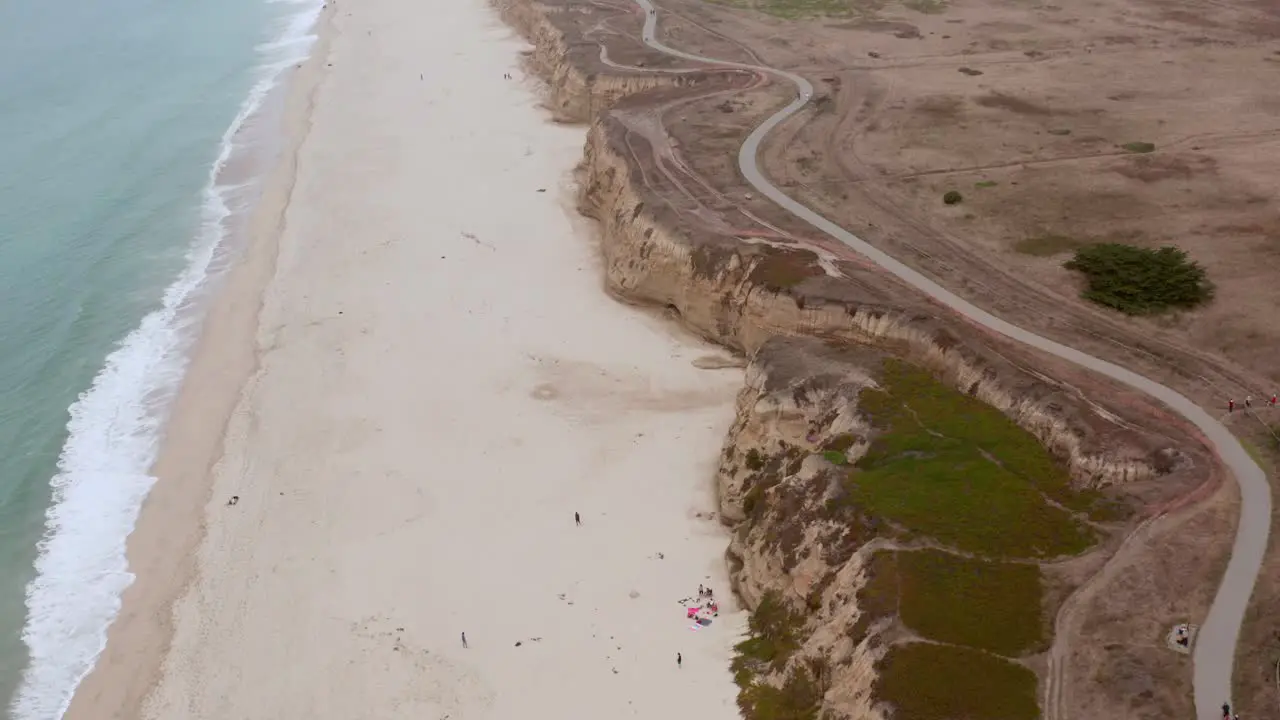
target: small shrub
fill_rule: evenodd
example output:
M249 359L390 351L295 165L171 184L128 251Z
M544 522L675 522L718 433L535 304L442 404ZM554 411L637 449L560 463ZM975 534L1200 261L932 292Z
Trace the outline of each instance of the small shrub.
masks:
M835 465L845 465L847 462L847 456L842 452L834 450L828 450L821 453L825 460Z
M730 665L739 689L738 704L746 720L816 720L826 683L825 665L809 661L792 669L781 688L759 679L761 675L782 670L791 656L800 646L799 632L803 627L804 617L788 608L773 591L768 591L748 618L748 638L735 646L736 654Z
M982 71L966 67L959 67L958 71L969 76L980 76L984 74Z
M764 670L766 665L776 669L782 667L790 656L799 646L798 630L803 626L803 617L793 611L772 591L767 591L748 619L748 637L735 646L736 656L732 664L735 673L742 667Z
M976 188L989 188L997 186L999 184L995 181L988 180L984 181L979 181L974 184Z
M807 665L800 665L792 670L781 687L762 682L753 682L740 690L738 700L739 707L745 720L817 720L825 688L822 668L809 668L816 663L811 662Z
M945 193L943 197L943 202L947 205L954 205L959 203L963 200L963 196L958 191L952 190Z
M832 437L825 442L822 447L823 450L833 450L841 452L845 452L856 443L857 437L851 433L842 433Z
M1102 243L1078 249L1073 259L1064 264L1067 269L1079 271L1086 277L1087 287L1081 295L1086 299L1130 315L1151 314L1175 308L1189 309L1212 300L1213 288L1201 266L1188 258L1186 252L1171 245L1154 250L1113 243Z
M1057 136L1067 136L1071 134L1071 130L1067 128L1056 128L1048 130L1049 134Z
M1121 145L1122 148L1130 152L1137 153L1149 153L1154 151L1156 147L1154 144L1147 142L1130 142Z
M752 471L759 471L764 467L765 461L757 449L753 448L746 453L745 464L748 469Z

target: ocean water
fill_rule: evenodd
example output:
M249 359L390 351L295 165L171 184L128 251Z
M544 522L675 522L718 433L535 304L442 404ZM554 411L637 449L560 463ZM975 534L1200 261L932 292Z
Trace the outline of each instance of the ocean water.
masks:
M130 577L124 559L125 541L153 479L148 476L169 401L177 388L213 274L228 260L228 224L255 196L251 177L230 186L222 169L240 154L266 151L247 142L242 129L287 71L307 55L321 0L3 0L0 4L0 692L8 718L46 720L61 717L78 682L91 669Z

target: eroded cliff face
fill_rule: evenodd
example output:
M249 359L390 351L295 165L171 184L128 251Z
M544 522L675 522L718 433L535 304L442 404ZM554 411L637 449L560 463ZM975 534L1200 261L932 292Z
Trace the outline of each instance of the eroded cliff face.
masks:
M737 403L737 413L722 454L717 480L722 517L735 528L727 554L734 590L748 607L757 607L767 595L777 598L801 618L800 645L787 661L770 670L765 680L781 687L796 667L812 668L826 717L880 719L883 713L872 702L876 663L883 655L880 636L857 629L865 614L855 599L866 583L865 562L877 546L875 521L838 504L842 491L839 468L822 454L824 447L840 454L843 463L856 463L866 451L873 429L858 411L858 393L877 384L870 371L883 357L869 347L850 352L815 341L778 336L767 342L755 353Z
M594 43L571 42L566 36L582 37L584 16L570 9L555 9L527 0L500 0L495 5L505 21L520 32L533 46L526 59L531 71L546 82L548 107L560 121L586 122L624 97L650 89L679 86L685 81L681 76L639 72L630 73L612 66L606 74L583 70L597 63L602 50Z

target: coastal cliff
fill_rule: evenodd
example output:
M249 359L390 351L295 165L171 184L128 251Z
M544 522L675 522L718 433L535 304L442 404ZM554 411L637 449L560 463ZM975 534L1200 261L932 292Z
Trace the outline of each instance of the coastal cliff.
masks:
M1063 410L1050 409L1061 401L1057 388L1022 375L1015 394L1008 376L1014 370L980 358L949 329L883 290L889 279L879 278L882 287L850 280L857 272L844 263L832 274L813 251L747 243L740 240L691 235L690 228L678 228L636 190L638 170L616 150L622 125L614 114L597 115L588 135L581 189L581 210L598 221L608 289L626 301L671 308L691 330L749 357L769 338L779 335L805 335L849 342L893 347L897 353L938 373L945 381L1009 415L1067 463L1080 483L1095 487L1155 477L1158 461L1147 452L1135 458L1093 449Z
M1133 527L1201 482L1208 457L1197 439L1176 425L1148 431L1151 412L1142 397L987 333L921 300L915 292L882 272L795 242L742 237L712 212L681 213L655 184L660 161L675 151L662 132L661 109L681 98L742 88L741 72L645 73L606 62L606 45L586 37L597 24L573 6L522 0L503 0L498 9L532 44L528 66L547 83L548 105L560 120L590 124L579 180L579 210L597 221L607 289L624 302L670 310L688 329L748 358L747 376L716 475L722 520L733 532L727 555L735 591L752 613L751 632L734 664L744 716L771 717L764 707L836 718L876 718L919 701L906 691L922 667L952 668L961 691L974 667L995 686L970 688L973 697L999 692L1013 698L1008 718L1036 713L1048 655L1057 641L1054 616L1081 581L1080 568L1104 565ZM1011 623L1010 638L992 638L990 617ZM921 477L941 483L919 492L902 492ZM956 708L977 717L995 709L961 703ZM949 608L929 603L940 591L956 598ZM646 58L644 67L659 68L661 56ZM955 576L977 578L957 587Z
M683 80L677 76L642 72L626 72L615 66L607 69L611 72L587 72L582 69L600 60L603 51L594 43L571 43L563 29L557 26L544 5L520 0L505 0L496 5L504 20L519 31L532 44L532 52L526 57L529 69L546 83L548 107L559 121L583 122L615 104L621 98L654 88L679 86ZM561 12L556 19L573 25L576 18Z

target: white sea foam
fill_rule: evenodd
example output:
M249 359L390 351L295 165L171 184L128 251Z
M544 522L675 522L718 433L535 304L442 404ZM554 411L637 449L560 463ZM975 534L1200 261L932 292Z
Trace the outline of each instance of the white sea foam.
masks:
M188 250L185 268L164 293L160 308L147 315L107 358L104 367L70 409L69 434L52 479L53 501L46 515L46 532L39 546L35 578L26 589L27 621L22 635L31 657L10 709L15 720L55 720L63 716L79 683L89 673L105 646L108 627L120 609L122 592L134 581L125 556L126 542L146 495L156 480L148 474L156 458L161 430L187 364L187 357L200 323L199 298L225 238L229 199L238 187L219 185L219 177L235 150L234 139L282 77L282 72L305 59L315 38L313 28L322 8L322 0L267 0L296 6L273 40L258 47L263 59L257 80L223 137L203 195L201 229Z

